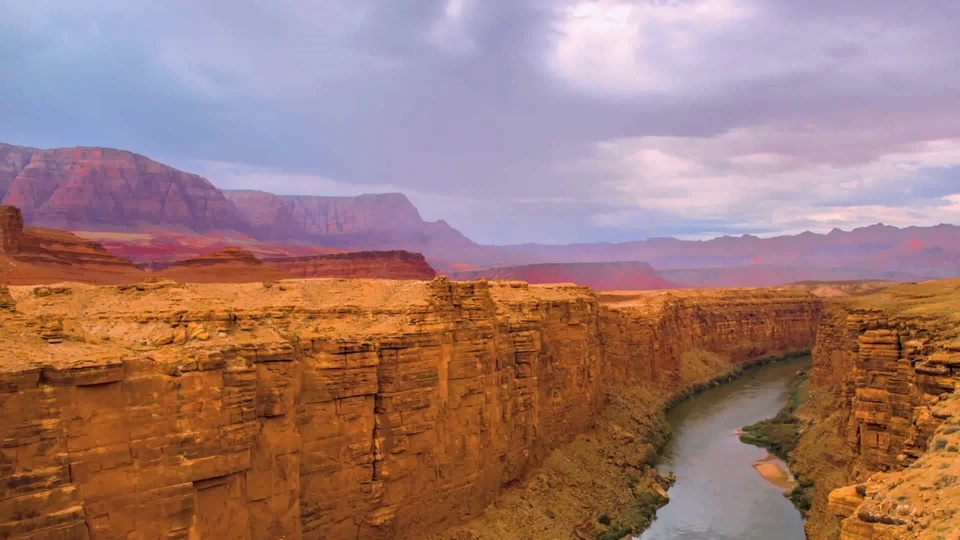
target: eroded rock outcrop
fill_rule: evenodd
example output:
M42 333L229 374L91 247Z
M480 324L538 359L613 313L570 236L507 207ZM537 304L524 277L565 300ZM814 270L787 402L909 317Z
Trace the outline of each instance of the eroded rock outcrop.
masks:
M664 399L672 390L758 356L810 346L821 303L806 293L758 290L617 295L599 299L586 287L436 281L323 280L229 285L186 285L164 280L119 287L63 286L44 288L10 287L16 310L0 310L0 411L0 536L18 538L306 538L416 538L481 514L486 506L541 464L548 453L593 427L607 402L609 384L650 380L650 400Z
M956 308L960 293L958 279L894 287L873 295L835 302L823 319L815 352L811 380L818 390L820 404L815 403L809 417L818 425L807 433L798 448L801 469L808 466L820 489L807 525L811 538L874 539L934 538L946 529L936 528L954 521L944 511L944 505L954 505L952 483L960 466L959 454L950 456L947 446L959 447L949 435L958 431L954 395L960 381L960 310ZM829 445L835 449L828 458L817 452Z
M63 231L23 226L23 218L19 209L12 206L0 206L0 282L14 284L37 283L49 283L57 281L72 280L100 283L128 282L142 279L142 274L131 261L109 254L100 244Z

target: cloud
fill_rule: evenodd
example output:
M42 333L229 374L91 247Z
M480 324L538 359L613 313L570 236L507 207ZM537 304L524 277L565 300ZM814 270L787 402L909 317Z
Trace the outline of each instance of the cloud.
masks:
M950 196L958 192L956 146L960 136L960 90L960 36L951 26L960 16L959 3L936 0L914 4L891 0L667 0L396 0L321 0L100 1L0 0L0 64L5 80L0 87L0 141L39 146L100 145L131 149L188 169L203 163L227 163L236 168L198 167L216 184L319 194L390 190L408 193L426 217L443 218L482 242L627 240L646 236L760 233L885 221L952 219Z
M871 156L854 159L830 151L836 144L873 138L860 132L802 130L792 124L732 130L714 137L646 137L598 142L592 162L605 177L618 178L617 197L625 207L591 217L595 225L630 230L646 211L658 211L670 220L722 224L724 229L770 235L807 230L828 231L834 227L847 228L879 222L901 226L916 224L932 225L960 218L955 209L956 193L960 192L960 137L951 139L904 141L886 146L874 140L870 147L876 150Z
M568 7L557 23L557 36L548 60L548 66L555 75L584 90L615 93L650 92L668 92L676 90L689 79L689 72L702 68L701 54L705 45L716 35L723 34L753 18L745 2L734 0L702 0L690 2L633 2L621 0L600 0L595 2L578 2Z

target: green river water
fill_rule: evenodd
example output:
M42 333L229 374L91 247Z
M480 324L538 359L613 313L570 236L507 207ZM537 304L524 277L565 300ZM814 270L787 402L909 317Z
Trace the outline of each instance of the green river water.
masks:
M808 366L811 359L807 357L777 362L748 370L738 379L704 392L678 405L666 415L675 433L664 452L658 467L661 472L673 472L678 479L669 492L670 502L657 512L657 517L649 529L636 538L643 540L804 540L803 521L799 512L783 494L783 490L767 481L753 468L753 464L767 456L766 450L741 443L736 434L738 428L775 415L787 401L796 372Z

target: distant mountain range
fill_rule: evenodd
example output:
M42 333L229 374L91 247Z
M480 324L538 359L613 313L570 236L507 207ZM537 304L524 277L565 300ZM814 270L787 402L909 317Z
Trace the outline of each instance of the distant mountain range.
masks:
M348 251L400 249L424 254L438 270L448 272L549 263L602 263L643 261L655 268L666 282L696 285L776 284L784 279L920 279L960 274L960 227L952 225L899 228L879 224L850 231L835 230L827 234L807 233L763 239L749 235L698 241L659 238L623 243L585 243L565 245L526 244L506 246L483 246L475 243L444 221L426 222L406 196L396 193L348 197L286 196L259 191L222 191L205 178L175 169L131 152L101 148L38 149L0 144L0 202L21 208L26 224L71 230L83 235L97 232L142 233L162 238L166 235L231 236L269 244L310 245ZM150 258L150 252L141 245L129 252L139 259ZM124 243L113 238L107 248L123 252Z

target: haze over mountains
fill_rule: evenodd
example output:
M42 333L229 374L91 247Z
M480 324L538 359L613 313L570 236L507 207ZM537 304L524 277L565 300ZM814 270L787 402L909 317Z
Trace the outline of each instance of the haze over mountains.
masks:
M650 276L651 289L669 282L693 285L766 285L816 279L886 279L911 280L960 274L960 227L952 225L900 228L878 225L848 231L763 238L748 235L699 241L659 238L621 243L485 246L473 242L444 221L427 222L405 195L397 193L340 197L278 195L262 191L222 191L205 178L175 169L132 152L101 148L37 149L0 144L0 201L20 208L28 225L66 229L90 237L114 235L105 245L112 251L141 261L159 258L159 254L143 247L147 235L154 244L208 238L220 243L238 241L291 253L321 251L402 250L423 253L438 270L447 272L548 263L647 263L662 274ZM535 280L582 274L589 266L559 271L505 270L486 274ZM616 275L614 269L597 267L598 275Z

